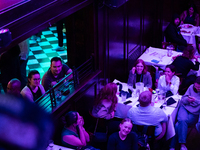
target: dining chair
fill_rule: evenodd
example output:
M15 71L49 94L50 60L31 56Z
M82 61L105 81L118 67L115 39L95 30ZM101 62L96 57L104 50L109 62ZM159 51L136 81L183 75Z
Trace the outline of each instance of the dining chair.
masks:
M174 47L173 51L174 50L176 50L177 44L176 43L166 42L162 42L162 48L165 49L167 49L165 48L169 45L173 45Z
M133 131L135 131L137 133L138 137L138 142L139 150L146 149L148 149L148 145L150 145L150 149L153 149L154 148L155 136L154 134L155 130L155 126L139 125L134 124L133 127Z
M91 127L89 128L93 128L89 130L91 131L90 133L92 140L93 143L98 143L107 142L108 127L107 120L103 118L97 118L93 116L91 111L89 111L89 113L91 117Z

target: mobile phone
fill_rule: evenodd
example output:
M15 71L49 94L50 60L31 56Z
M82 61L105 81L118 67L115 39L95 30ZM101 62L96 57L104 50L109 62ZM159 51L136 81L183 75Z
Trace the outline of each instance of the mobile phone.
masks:
M123 103L126 105L130 103L133 103L131 102L133 101L129 100Z

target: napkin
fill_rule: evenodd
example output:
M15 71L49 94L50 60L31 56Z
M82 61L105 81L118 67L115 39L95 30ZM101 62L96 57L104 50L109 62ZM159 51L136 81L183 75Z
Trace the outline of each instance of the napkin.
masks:
M176 102L171 96L167 101L167 106L172 105L172 104L176 103Z
M167 91L166 94L166 98L174 95L173 94L171 91Z

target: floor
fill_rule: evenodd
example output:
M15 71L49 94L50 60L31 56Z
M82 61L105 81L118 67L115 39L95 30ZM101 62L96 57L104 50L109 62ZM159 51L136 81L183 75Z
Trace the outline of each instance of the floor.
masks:
M67 61L66 35L63 32L64 37L63 44L65 48L65 50L63 51L57 51L52 49L58 46L58 40L57 35L56 26L51 26L53 27L49 27L42 31L41 40L40 42L37 41L30 38L29 40L30 48L29 57L26 70L27 70L27 74L28 74L30 70L38 70L40 73L41 79L43 75L46 72L50 66L50 62L51 58L56 56L61 57L64 63L68 62Z

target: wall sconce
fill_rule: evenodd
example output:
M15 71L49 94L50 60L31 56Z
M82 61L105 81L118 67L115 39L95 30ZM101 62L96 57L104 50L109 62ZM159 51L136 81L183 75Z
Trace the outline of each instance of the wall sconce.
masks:
M12 41L11 32L10 33L9 29L1 29L0 32L0 48L8 46L11 42Z

